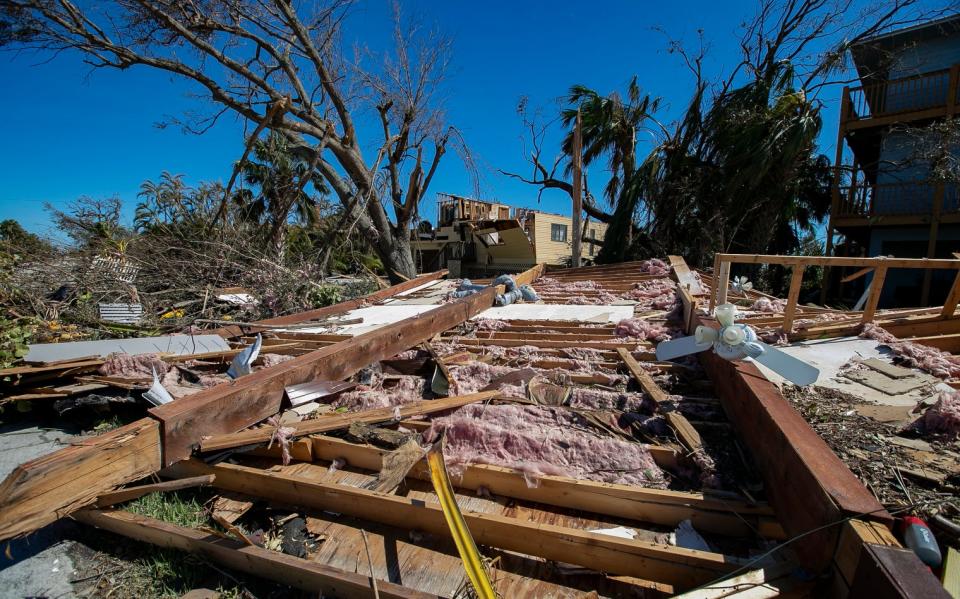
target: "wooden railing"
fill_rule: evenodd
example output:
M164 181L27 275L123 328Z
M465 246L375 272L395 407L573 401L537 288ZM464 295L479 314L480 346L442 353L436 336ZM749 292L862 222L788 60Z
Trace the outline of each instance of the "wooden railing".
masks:
M714 263L715 286L711 289L709 311L711 315L717 305L726 303L730 284L730 270L732 264L758 264L788 266L792 267L791 280L784 315L782 330L788 333L792 332L805 268L814 266L829 267L860 267L866 274L873 272L861 318L862 323L873 322L888 269L895 268L920 269L950 269L958 272L941 312L942 318L949 318L953 316L960 300L960 259L920 259L873 257L839 257L726 254L716 253Z
M940 108L951 112L958 99L957 71L960 65L955 65L951 68L914 76L845 89L844 106L841 113L841 121L855 121L925 111Z
M927 181L912 181L906 182L879 184L860 184L841 186L838 190L838 202L834 213L834 217L868 217L888 215L892 216L927 215L933 213L938 201L938 195L942 194L942 203L939 210L943 213L960 211L960 187L956 184L949 184Z

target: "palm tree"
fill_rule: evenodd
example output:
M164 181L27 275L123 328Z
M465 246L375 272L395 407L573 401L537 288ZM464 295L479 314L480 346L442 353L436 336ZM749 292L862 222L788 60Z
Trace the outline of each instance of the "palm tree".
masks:
M148 180L142 183L137 197L141 199L135 210L134 222L137 229L144 231L160 224L171 224L180 220L187 215L188 211L185 202L188 190L181 174L174 175L164 170L161 175L160 180L156 182Z
M276 255L282 258L286 239L287 225L291 215L295 215L298 221L308 227L314 227L319 221L319 199L305 191L306 183L311 183L315 191L324 196L328 192L319 173L306 161L293 153L285 137L272 131L266 138L256 140L253 145L253 158L242 165L243 180L251 187L237 191L232 198L240 209L241 218L268 226L267 238Z
M610 177L604 189L604 196L614 211L606 239L626 241L615 243L605 243L598 259L610 262L623 260L625 252L632 242L634 216L641 196L631 181L636 170L636 139L639 132L660 106L660 99L642 93L635 75L628 83L625 100L617 91L603 97L596 91L581 85L572 86L566 100L569 106L562 111L562 123L570 128L580 112L584 166L605 158ZM572 155L573 135L571 130L564 139L562 149L568 155Z

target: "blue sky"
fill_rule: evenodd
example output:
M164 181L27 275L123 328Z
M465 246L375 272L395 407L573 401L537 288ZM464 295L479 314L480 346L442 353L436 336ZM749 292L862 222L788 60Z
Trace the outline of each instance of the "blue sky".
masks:
M753 13L755 2L644 2L620 0L606 2L414 2L404 7L454 38L454 58L444 103L449 121L460 129L480 165L480 196L522 206L536 206L536 189L498 174L497 169L528 172L520 137L523 132L516 109L519 98L527 95L531 106L542 106L546 114L556 114L556 101L572 83L583 83L604 93L622 88L634 73L644 89L665 99L662 121L669 121L684 109L693 81L677 57L666 53L667 37L653 29L660 26L673 37L694 41L701 27L712 48L706 71L721 75L738 62L738 25ZM188 83L142 66L125 71L91 70L73 53L56 57L0 53L0 80L5 82L0 98L0 178L0 219L16 218L31 230L54 235L42 206L45 201L60 206L81 195L97 197L120 195L131 214L139 184L166 171L184 174L189 182L229 179L231 165L242 153L242 124L229 117L202 137L185 133L178 127L157 128L156 123L191 110L206 110L208 105L191 96L199 90ZM390 33L390 9L385 0L365 0L355 8L349 32L375 48L387 45ZM424 215L433 219L436 191L474 195L472 180L453 154L447 154L423 207ZM822 151L832 157L840 88L830 88L821 97L826 102ZM546 193L539 207L554 212L570 212L566 195ZM603 185L598 176L593 188Z

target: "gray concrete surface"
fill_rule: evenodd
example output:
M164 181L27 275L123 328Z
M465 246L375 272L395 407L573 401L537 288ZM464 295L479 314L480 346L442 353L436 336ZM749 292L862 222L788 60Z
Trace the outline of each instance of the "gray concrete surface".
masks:
M74 565L68 554L73 542L65 539L75 525L68 521L60 521L27 537L4 543L0 552L0 599L39 597L61 599L75 596L70 581L73 577ZM17 465L56 450L67 444L74 435L60 430L42 428L28 422L0 425L0 478L5 478Z

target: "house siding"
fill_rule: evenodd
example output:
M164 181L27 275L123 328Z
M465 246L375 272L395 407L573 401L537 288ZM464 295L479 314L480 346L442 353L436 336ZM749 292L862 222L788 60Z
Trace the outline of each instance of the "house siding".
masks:
M542 213L535 213L533 227L536 262L557 265L568 263L572 255L572 244L573 234L571 217ZM551 237L551 228L553 224L567 225L567 241L563 242L553 241ZM591 221L587 228L588 233L596 229L596 237L602 240L606 232L607 224ZM590 258L598 252L599 247L591 255L590 250L591 244L582 244L581 254L582 258Z

